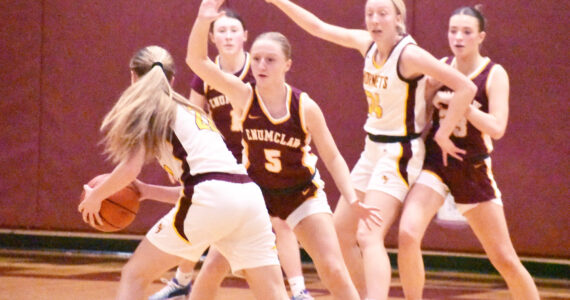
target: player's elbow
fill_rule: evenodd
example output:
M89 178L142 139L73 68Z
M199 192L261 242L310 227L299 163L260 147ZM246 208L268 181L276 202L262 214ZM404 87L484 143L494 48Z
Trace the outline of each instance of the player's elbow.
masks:
M185 61L189 68L195 73L199 73L202 68L206 63L206 60L199 57L191 56L187 56Z
M197 64L197 58L193 56L190 55L186 57L185 61L189 68L194 69Z
M504 128L499 128L494 131L495 132L490 133L491 138L495 140L497 140L501 139L504 135L506 131L507 130L503 127Z

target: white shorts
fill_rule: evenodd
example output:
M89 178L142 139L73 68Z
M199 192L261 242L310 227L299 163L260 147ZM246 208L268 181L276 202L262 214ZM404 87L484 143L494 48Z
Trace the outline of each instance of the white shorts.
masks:
M406 147L407 143L380 143L372 141L367 136L365 140L365 147L351 173L351 179L355 189L364 192L372 190L384 192L402 201L404 200L409 188L415 181L421 170L425 154L425 149L423 141L421 138L412 139L409 143L410 147Z
M259 187L253 183L241 184L218 180L209 180L200 183L195 186L191 205L183 222L184 233L188 240L184 239L178 232L174 225L175 217L180 205L180 202L166 215L153 226L146 236L151 243L164 252L181 257L191 261L197 261L209 245L214 246L229 261L233 274L241 275L240 270L270 265L279 265L275 243L275 239L267 210Z
M450 192L448 186L443 182L439 176L430 171L422 170L416 181L417 184L422 184L430 188L443 197L447 202L451 199L447 198ZM464 215L468 211L473 208L477 206L482 203L465 204L459 203L454 202L455 207L460 214ZM502 199L500 197L490 200L490 201L499 205L503 206Z
M321 213L325 213L332 214L332 211L328 203L327 197L322 185L318 189L316 196L306 200L287 217L286 222L292 230L300 221L309 216L315 214Z

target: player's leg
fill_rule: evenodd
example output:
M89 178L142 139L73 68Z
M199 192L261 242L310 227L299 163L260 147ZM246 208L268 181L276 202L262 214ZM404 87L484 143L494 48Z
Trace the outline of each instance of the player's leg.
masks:
M279 265L270 265L268 266L264 266L247 269L244 270L245 277L257 300L288 300L281 269Z
M387 299L391 280L391 266L387 251L385 247L384 240L388 231L398 216L402 205L401 201L383 192L371 190L367 192L364 201L367 204L378 208L383 221L381 226L371 224L368 226L363 222L359 222L357 237L362 254L366 281L366 297L372 299Z
M331 214L325 213L319 213L310 215L304 218L295 226L294 231L301 244L311 257L319 275L324 284L329 290L335 299L343 300L360 299L357 291L353 284L343 259L336 233L334 227Z
M253 183L246 184L236 184L232 187L228 186L226 191L234 195L242 195L244 201L235 201L227 203L227 207L233 203L232 215L227 217L237 221L235 228L213 244L212 248L217 250L226 258L234 273L243 273L257 299L274 299L283 300L288 298L277 253L274 233L261 191L257 185ZM198 297L194 299L204 299ZM193 297L194 290L191 294Z
M362 256L356 237L358 222L359 218L352 210L349 205L342 196L337 203L333 216L333 220L344 260L350 274L351 278L361 297L364 298L366 287L364 273L364 268L362 260ZM357 191L356 192L358 199L363 199L364 193Z
M425 283L425 273L421 249L421 243L426 230L430 222L441 206L444 200L443 196L438 193L431 188L423 184L416 182L407 195L404 204L399 226L398 247L398 264L399 276L406 299L410 300L412 299L417 300L422 299L422 294Z
M218 290L224 278L230 270L230 266L224 256L213 247L211 247L193 285L192 291L188 300L201 299L215 299Z
M302 296L306 299L312 299L306 290L304 278L302 270L301 260L298 242L294 232L285 221L277 217L271 217L272 226L276 235L276 243L278 252L279 260L289 283L292 295L302 300Z
M174 256L166 253L160 250L144 238L139 245L129 260L122 269L118 292L116 299L124 300L133 299L143 299L146 289L152 281L171 268L181 262L181 257Z
M514 299L539 299L539 294L536 286L531 276L522 264L514 248L510 238L507 225L506 220L502 206L492 201L486 201L465 212L464 214L475 234L483 246L492 263L506 281Z

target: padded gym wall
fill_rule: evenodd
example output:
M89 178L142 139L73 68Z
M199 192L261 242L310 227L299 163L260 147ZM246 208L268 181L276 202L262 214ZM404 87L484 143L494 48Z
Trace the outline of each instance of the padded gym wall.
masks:
M137 49L150 44L160 45L171 51L177 63L175 88L187 96L192 74L184 62L188 34L198 9L199 1L77 1L67 0L21 1L9 0L0 2L1 72L0 163L3 169L0 175L0 228L95 232L81 220L77 205L82 185L97 174L111 171L113 166L103 157L98 128L103 117L129 83L128 60ZM531 8L526 1L463 1L464 5L483 3L489 26L482 52L504 66L509 73L511 86L510 121L505 137L494 144L493 165L496 179L501 190L511 236L520 254L534 256L569 257L570 242L566 230L570 224L567 214L568 200L568 120L568 87L564 80L568 72L568 43L566 37L568 3L542 0L534 1ZM363 60L359 53L312 37L294 24L274 7L261 0L231 1L230 5L242 14L249 30L248 48L257 34L266 31L280 31L289 38L293 48L293 66L287 77L289 83L308 92L320 105L339 148L351 168L362 150L365 135L362 129L367 109L361 83ZM408 30L422 46L438 57L449 55L446 30L449 16L459 3L449 0L432 2L408 0ZM327 22L347 27L364 28L364 1L328 0L295 0ZM476 252L483 251L469 228L463 226L449 227L434 224L429 229L424 242L425 249ZM124 233L142 234L168 209L167 205L145 201L137 219ZM167 184L167 178L156 164L151 164L140 177L146 181ZM329 174L321 163L319 167L325 181L330 204L335 207L339 195ZM388 246L396 247L396 225L387 239Z

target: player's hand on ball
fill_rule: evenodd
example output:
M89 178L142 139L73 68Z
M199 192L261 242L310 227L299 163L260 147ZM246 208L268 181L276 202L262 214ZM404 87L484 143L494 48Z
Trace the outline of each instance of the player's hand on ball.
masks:
M92 192L93 192L93 188L86 184L83 186L85 195L83 199L80 203L78 207L78 211L81 212L82 216L84 222L88 223L92 226L100 225L104 223L103 222L99 214L101 207L101 202L91 198Z

